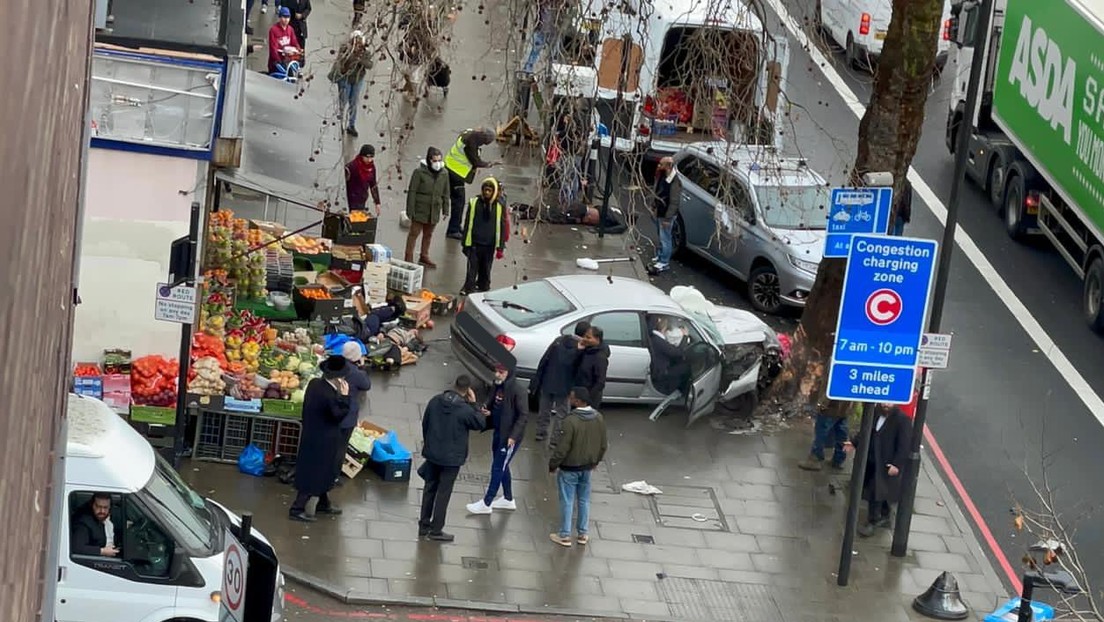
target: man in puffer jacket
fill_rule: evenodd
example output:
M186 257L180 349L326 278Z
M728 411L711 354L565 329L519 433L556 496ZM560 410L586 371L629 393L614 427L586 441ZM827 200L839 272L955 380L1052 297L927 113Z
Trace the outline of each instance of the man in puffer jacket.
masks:
M566 416L570 409L568 397L577 372L580 356L585 346L582 339L591 326L588 321L583 321L576 323L573 335L564 335L556 339L547 349L541 359L529 388L530 395L539 403L538 410L536 441L543 441L548 437L553 411L560 418Z
M407 193L406 212L411 221L405 249L405 261L412 262L415 245L421 235L421 250L418 262L428 268L436 268L437 264L430 259L429 250L434 230L442 215L447 215L449 210L449 189L447 173L443 173L443 157L441 151L434 147L429 147L425 159L412 175Z

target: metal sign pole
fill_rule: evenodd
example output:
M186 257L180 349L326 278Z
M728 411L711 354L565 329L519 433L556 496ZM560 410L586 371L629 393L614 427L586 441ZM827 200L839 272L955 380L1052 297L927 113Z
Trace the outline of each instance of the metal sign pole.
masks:
M187 400L187 386L193 328L191 323L183 323L181 327L181 335L179 357L179 371L177 385L175 432L173 442L173 467L179 469L184 451L184 439L188 423ZM199 239L201 208L199 202L192 202L191 209L188 239L190 249L188 255L189 260L184 268L184 274L170 274L169 282L172 283L185 279L195 287L196 264L199 259L197 253Z
M874 403L864 403L859 436L852 468L847 512L838 568L837 581L838 586L847 586L852 562L854 541L858 522L858 515L862 497L864 479L873 430L874 418Z
M981 76L984 70L985 44L985 34L989 32L991 15L993 11L993 0L983 0L980 11L980 21L974 32L981 34L981 44L975 42L966 102L966 113L960 122L958 130L954 167L954 179L948 204L948 212L941 243L931 313L927 332L936 334L940 331L958 216L961 195L966 181L965 173L973 115L978 104ZM903 474L903 487L895 523L891 554L896 557L906 556L910 528L921 461L921 448L926 420L928 400L923 398L917 405L911 434L909 459Z

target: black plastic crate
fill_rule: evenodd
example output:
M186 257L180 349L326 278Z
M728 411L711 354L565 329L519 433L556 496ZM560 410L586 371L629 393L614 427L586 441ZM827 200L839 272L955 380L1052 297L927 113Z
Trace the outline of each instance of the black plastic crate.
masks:
M383 481L392 482L409 482L413 462L410 458L404 460L396 460L384 462L378 462L374 460L369 460L368 465Z

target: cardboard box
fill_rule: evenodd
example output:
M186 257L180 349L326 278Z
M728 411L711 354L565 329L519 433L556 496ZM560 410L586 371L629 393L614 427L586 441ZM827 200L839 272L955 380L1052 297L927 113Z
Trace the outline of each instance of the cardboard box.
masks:
M431 318L432 301L416 297L404 296L403 298L406 303L407 311L402 318L412 324L414 328L420 328L426 324Z

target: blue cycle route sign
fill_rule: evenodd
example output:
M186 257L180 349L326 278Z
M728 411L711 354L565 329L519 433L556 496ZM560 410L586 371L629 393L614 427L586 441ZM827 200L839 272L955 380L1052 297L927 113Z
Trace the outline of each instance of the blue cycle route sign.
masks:
M832 400L905 404L911 402L916 373L919 349L928 312L937 253L937 243L932 240L874 235L854 235L851 240L827 388L827 397Z
M834 188L831 193L824 256L828 258L847 258L852 236L856 234L885 234L888 230L889 219L892 208L892 187L861 187L859 188Z

